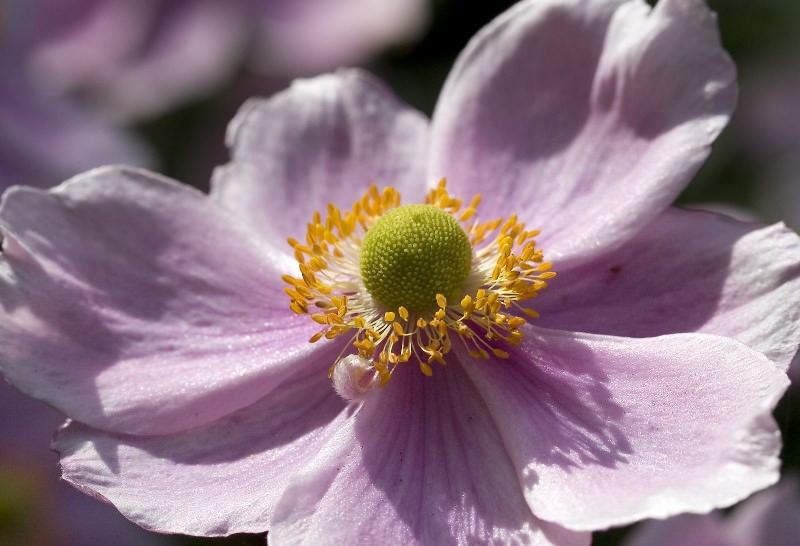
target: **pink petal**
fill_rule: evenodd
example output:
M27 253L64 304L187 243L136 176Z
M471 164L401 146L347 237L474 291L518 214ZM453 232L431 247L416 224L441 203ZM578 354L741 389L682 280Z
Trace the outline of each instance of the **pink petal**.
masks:
M561 545L588 544L589 535L572 533L536 519L526 505L518 481L487 408L457 362L445 369L438 369L430 379L413 369L400 369L386 386L373 393L343 429L318 453L308 459L305 469L296 475L277 506L269 538L277 544L311 545L324 544L398 544L411 545L500 544Z
M782 225L765 227L706 212L670 209L653 221L635 237L620 248L577 268L558 269L558 275L532 304L543 317L537 325L566 330L631 337L649 337L671 333L698 331L732 337L763 353L786 371L800 343L800 239Z
M233 216L193 189L142 171L106 167L85 174L49 192L19 187L6 192L0 213L5 238L0 273L0 298L6 318L0 326L1 371L23 391L46 401L73 418L99 428L128 433L167 433L205 424L259 399L277 386L298 365L325 370L333 360L336 348L329 344L318 347L307 344L315 323L291 313L271 256L253 242L251 234L241 229Z
M447 176L451 190L466 198L483 191L481 214L491 217L513 212L543 232L541 239L548 259L585 261L626 239L667 206L687 184L709 153L709 145L726 123L735 101L734 67L720 45L715 20L701 0L661 0L653 10L642 1L570 0L529 0L520 3L490 24L473 39L457 62L446 83L435 112L432 133L432 178Z
M324 370L308 374L300 374L260 401L205 427L167 436L137 437L110 435L73 423L60 431L53 446L60 452L64 479L89 494L112 503L127 517L143 527L154 531L206 536L221 536L242 532L263 532L269 528L274 506L290 483L294 472L305 465L342 424L347 417L342 400L334 393Z
M521 349L513 351L508 361L472 362L465 365L502 433L503 441L523 485L528 503L536 516L578 530L600 529L651 517L665 517L682 512L704 512L733 503L778 480L780 434L770 413L789 382L764 356L729 338L699 334L683 334L644 339L618 338L527 328Z
M258 233L288 253L287 236L302 239L314 211L325 212L328 202L348 210L373 181L380 187L392 185L400 191L405 202L420 201L425 187L424 168L426 159L427 121L421 114L401 104L379 83L365 73L353 70L296 82L288 89L268 100L252 100L246 103L229 126L227 139L233 155L231 163L216 170L211 195L231 208ZM289 270L291 261L284 266Z

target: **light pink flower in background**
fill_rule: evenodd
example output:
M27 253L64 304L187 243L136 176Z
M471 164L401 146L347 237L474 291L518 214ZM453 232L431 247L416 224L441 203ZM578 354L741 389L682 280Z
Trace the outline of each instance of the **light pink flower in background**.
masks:
M16 184L50 187L77 173L99 165L116 163L152 167L152 157L130 132L126 134L119 125L160 115L189 101L207 97L232 78L245 63L259 70L269 70L285 84L285 77L367 60L387 45L411 39L423 30L429 4L424 0L352 0L287 2L278 0L8 0L2 3L0 44L0 189Z
M144 144L122 130L92 116L76 106L41 92L28 82L20 69L11 59L0 55L0 189L17 184L45 187L53 186L67 178L88 169L102 164L117 163L145 166L152 164L152 158Z
M746 92L742 97L740 113L734 136L738 145L760 174L753 192L754 206L766 217L782 219L793 229L800 229L800 158L797 151L800 146L800 129L797 122L800 117L800 56L800 42L796 42L790 52L782 57L767 59L745 72Z
M731 515L725 516L717 512L705 515L682 515L662 521L652 521L641 524L624 543L624 546L795 546L800 536L800 499L796 477L784 479L777 485L755 495L736 508Z
M407 43L420 36L426 27L432 2L424 0L254 0L261 15L252 56L256 69L279 75L308 75L321 72L344 65L350 65L363 62L386 46Z
M9 41L19 57L25 60L29 78L54 93L80 93L93 109L104 113L105 117L122 121L159 115L183 102L207 95L235 74L249 38L249 25L241 10L241 2L220 2L212 0L11 0L9 26L14 33Z
M423 29L429 4L424 0L357 0L337 1L229 0L8 0L3 2L0 39L0 189L19 184L49 187L87 169L106 164L153 166L152 154L134 136L120 128L120 123L157 116L186 102L206 97L228 80L245 64L281 71L279 77L330 68L367 59L388 44L411 39Z
M411 39L423 28L428 3L423 0L225 0L10 0L7 7L10 46L26 61L31 77L48 89L64 92L77 92L112 119L127 120L159 115L181 103L205 97L233 76L248 56L254 57L255 65L278 68L281 76L311 73L365 60L388 44Z
M49 191L16 187L5 194L0 213L4 242L0 296L5 314L0 324L0 365L5 376L22 390L59 408L72 419L55 440L65 479L150 530L208 536L269 530L270 544L588 544L590 531L643 519L728 506L777 481L781 440L771 412L788 384L784 373L800 342L800 240L784 227L742 223L710 213L669 208L700 166L735 105L734 66L719 45L714 17L700 0L663 0L653 9L641 0L529 0L520 3L484 28L463 51L445 84L432 120L402 104L367 74L350 70L299 82L271 99L247 102L228 130L233 160L215 173L211 196L142 170L115 168L93 170ZM425 366L398 365L387 384L377 388L363 367L347 360L351 383L334 378L350 404L336 393L327 374L339 355L356 353L346 336L308 343L321 324L290 311L283 276L300 274L286 237L302 240L316 212L345 210L374 183L388 186L386 204L399 192L404 203L419 203L443 176L450 193L467 201L481 192L480 221L502 216L542 230L536 244L559 273L554 280L530 279L540 320L502 317L511 342L480 338L498 357L475 359L457 342L427 378ZM354 293L372 324L391 321L366 294ZM345 257L362 244L340 230ZM358 310L336 299L347 321ZM469 305L458 298L443 315ZM334 283L331 298L346 292Z
M123 518L113 507L95 501L77 491L59 478L56 453L41 449L53 435L53 431L63 420L59 413L18 392L0 379L0 513L4 514L0 522L0 544L7 546L87 546L112 544L116 546L163 546L170 543L165 537L144 531Z

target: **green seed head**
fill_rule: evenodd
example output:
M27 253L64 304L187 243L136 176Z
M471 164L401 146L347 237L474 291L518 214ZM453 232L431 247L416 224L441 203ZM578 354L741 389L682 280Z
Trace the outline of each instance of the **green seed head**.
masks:
M393 309L403 306L412 312L436 308L436 295L440 293L449 299L456 298L470 270L472 255L470 242L465 232L454 218L443 210L432 205L406 205L391 210L382 216L374 226L367 231L363 241L360 258L360 266L363 282L374 299L388 308Z

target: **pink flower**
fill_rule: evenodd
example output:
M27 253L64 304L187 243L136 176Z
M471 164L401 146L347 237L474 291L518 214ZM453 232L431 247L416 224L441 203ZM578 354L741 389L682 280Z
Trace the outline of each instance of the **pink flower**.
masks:
M800 502L796 478L788 478L775 486L750 498L735 509L731 516L725 517L717 512L705 515L682 515L663 521L653 521L642 524L624 544L628 546L683 546L688 544L702 546L791 546L797 544L800 528Z
M368 75L353 70L303 81L271 99L248 102L229 128L232 162L216 171L210 196L144 171L114 168L91 171L50 191L16 187L5 194L0 213L4 242L0 360L3 372L19 388L58 407L72 419L55 439L66 481L112 504L146 529L202 535L268 531L273 544L588 544L591 529L729 505L778 480L780 435L770 413L787 384L785 370L799 342L800 248L797 236L780 225L766 227L668 207L707 156L735 101L734 67L720 46L713 17L699 0L663 0L653 10L640 0L531 0L519 3L480 32L455 63L431 121L400 103ZM401 256L420 247L424 270ZM431 298L431 308L401 303L407 297ZM396 209L397 202L420 203L427 192L429 206ZM484 222L505 217L501 237ZM388 234L367 238L361 225Z
M183 102L205 96L232 77L247 56L255 67L269 68L272 74L302 74L335 68L341 64L359 63L389 44L409 39L419 32L425 23L427 2L420 0L180 0L10 0L8 8L10 45L27 62L30 73L52 90L77 91L112 118L126 120L155 116Z
M739 119L734 136L738 149L752 162L760 175L754 191L755 208L767 218L780 218L794 229L800 229L800 163L796 151L800 145L800 130L794 121L800 116L800 105L796 99L800 90L800 65L797 54L800 50L800 41L794 40L783 55L761 60L744 73L747 85L747 93L742 97Z
M145 146L131 135L101 120L95 119L76 106L42 93L25 78L19 66L6 56L0 55L0 190L15 184L21 184L48 187L92 167L110 163L123 163L139 165L152 165L151 155Z
M49 187L71 176L99 165L120 163L152 167L152 154L130 133L123 131L119 123L156 116L185 102L207 96L230 79L245 63L279 77L283 87L287 75L307 73L365 60L387 45L410 39L424 28L428 3L421 0L168 0L6 0L2 5L2 34L0 38L0 188L21 184Z
M250 0L255 8L255 15L258 26L251 59L255 68L272 74L297 75L317 73L340 66L365 62L386 46L407 43L420 36L426 27L433 2L424 0Z
M169 542L164 537L143 531L119 515L111 506L95 502L59 479L52 452L41 448L52 435L52 430L64 420L58 413L40 403L17 392L0 380L0 510L3 515L0 531L0 543L7 545L15 544L27 546L81 546L101 544L112 544L122 546L168 546Z

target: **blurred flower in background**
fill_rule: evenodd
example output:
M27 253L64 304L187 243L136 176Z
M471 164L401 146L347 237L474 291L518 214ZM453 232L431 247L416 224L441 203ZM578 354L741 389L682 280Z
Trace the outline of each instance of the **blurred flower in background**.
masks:
M160 114L187 100L199 97L209 92L235 73L238 59L247 43L248 33L237 2L206 0L10 0L8 22L10 44L33 83L60 95L74 94L107 118L129 120Z
M18 392L0 380L0 546L87 546L111 544L118 546L163 546L170 543L165 537L144 531L127 521L113 507L81 493L58 479L57 455L44 448L64 418L59 413Z
M367 60L378 50L388 45L403 43L418 37L427 26L429 16L430 0L244 0L257 6L260 16L255 19L258 25L252 57L258 70L284 75L308 75L348 64L359 64Z
M764 0L756 4L748 0L710 0L710 4L719 14L724 42L737 61L740 86L740 94L736 112L701 180L686 196L686 202L728 201L749 209L756 217L769 222L782 220L795 230L800 228L800 107L800 3L793 0Z
M623 546L796 546L800 538L800 491L796 477L791 476L784 479L777 485L755 495L739 505L728 516L718 512L702 515L683 515L660 521L649 521L637 526Z
M361 62L388 44L415 37L425 26L428 0L145 0L9 0L7 16L8 40L34 82L58 93L76 93L110 118L128 120L156 116L187 100L205 96L231 78L245 61L259 69L290 76L333 69L340 65Z
M121 163L137 165L151 164L150 153L145 145L132 135L108 122L91 115L78 105L50 95L31 85L13 59L0 53L0 191L11 185L20 184L44 187L53 185L73 175L103 163Z
M415 37L426 27L428 0L233 0L221 2L216 0L4 0L0 23L0 188L15 184L50 186L93 166L114 163L153 167L153 157L142 142L122 129L132 122L153 119L188 102L206 98L223 87L245 66L273 77L287 78L363 61L387 45Z
M735 135L737 146L745 152L757 177L753 193L753 207L767 219L774 220L781 219L794 229L800 229L800 39L787 51L783 51L753 66L745 66L741 71L744 91L740 100L738 129Z

